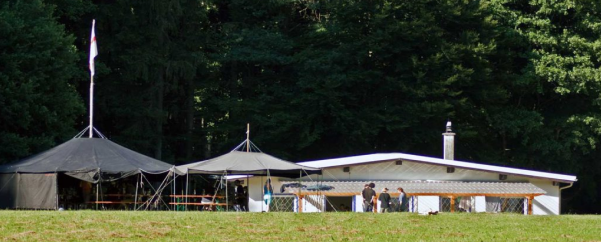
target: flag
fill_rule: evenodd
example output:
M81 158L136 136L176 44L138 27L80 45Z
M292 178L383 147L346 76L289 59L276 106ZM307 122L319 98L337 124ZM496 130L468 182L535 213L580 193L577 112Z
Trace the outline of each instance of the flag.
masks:
M93 22L91 34L90 51L89 62L89 66L91 74L91 76L94 76L95 72L94 59L98 54L97 47L95 32L94 27L95 29L95 20L93 20Z

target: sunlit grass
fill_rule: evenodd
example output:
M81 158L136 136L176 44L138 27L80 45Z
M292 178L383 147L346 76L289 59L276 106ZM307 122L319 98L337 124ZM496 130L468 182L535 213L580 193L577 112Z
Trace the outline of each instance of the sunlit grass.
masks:
M83 240L142 241L154 240L173 241L305 241L355 241L359 240L368 241L414 240L433 241L514 241L520 240L557 241L601 241L601 216L589 215L531 216L505 214L441 214L434 216L425 216L405 213L379 214L351 213L307 213L303 214L289 213L231 213L209 212L137 212L115 211L0 211L0 236L3 240L44 241L79 241Z

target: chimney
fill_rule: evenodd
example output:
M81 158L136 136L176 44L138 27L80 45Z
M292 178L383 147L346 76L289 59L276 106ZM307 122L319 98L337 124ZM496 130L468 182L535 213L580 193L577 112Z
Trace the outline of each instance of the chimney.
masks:
M452 132L451 121L448 121L446 125L446 132L442 134L444 138L443 139L443 159L448 160L454 160L454 139L455 133Z

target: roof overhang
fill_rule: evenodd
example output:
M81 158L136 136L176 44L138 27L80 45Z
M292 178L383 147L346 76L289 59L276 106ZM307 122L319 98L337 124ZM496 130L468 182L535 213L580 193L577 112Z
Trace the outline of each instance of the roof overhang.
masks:
M319 181L298 183L298 181L283 181L283 193L287 193L307 195L348 196L360 195L365 183L374 183L376 186L375 191L380 193L383 188L388 188L390 194L398 194L395 188L402 187L407 194L413 196L452 196L456 197L463 196L483 196L506 197L533 197L546 194L546 191L533 184L526 182L474 182L452 181Z
M501 166L488 165L454 160L446 160L437 158L399 153L380 153L376 154L372 154L339 158L303 162L297 163L301 165L319 168L328 168L346 166L364 165L372 163L385 162L400 160L423 163L441 166L453 167L465 169L496 173L510 175L515 175L541 179L546 179L560 182L571 183L578 181L576 177L577 176L521 169Z

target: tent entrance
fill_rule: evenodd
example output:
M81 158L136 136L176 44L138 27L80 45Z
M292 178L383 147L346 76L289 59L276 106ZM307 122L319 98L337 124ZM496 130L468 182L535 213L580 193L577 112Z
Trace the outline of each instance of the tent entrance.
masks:
M84 209L88 206L88 202L92 201L91 197L93 193L92 189L95 188L95 185L73 177L63 174L57 174L58 192L58 200L59 208L62 208L66 210Z

